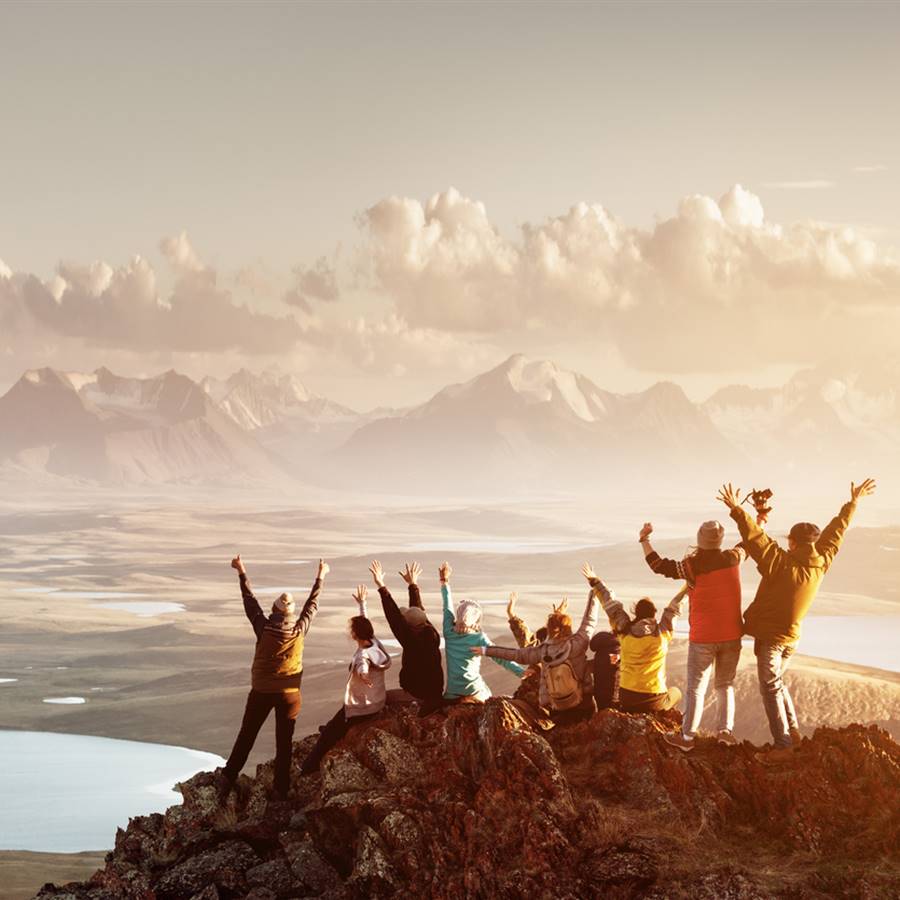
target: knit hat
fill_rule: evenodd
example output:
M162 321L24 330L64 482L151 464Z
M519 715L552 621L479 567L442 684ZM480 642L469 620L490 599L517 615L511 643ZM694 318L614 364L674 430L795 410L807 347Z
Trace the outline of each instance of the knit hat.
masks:
M474 600L464 600L457 606L454 627L454 631L459 634L474 633L481 630L482 610L481 606Z
M294 607L294 602L292 594L288 592L284 592L273 603L272 611L284 614L292 612Z
M407 624L412 627L416 627L427 624L428 620L425 611L418 607L409 607L401 610Z
M717 521L711 520L703 523L698 530L697 535L697 544L698 548L707 550L720 549L724 538L724 527Z
M799 544L814 544L819 538L821 533L819 528L814 524L806 522L802 522L794 525L789 532L789 538Z

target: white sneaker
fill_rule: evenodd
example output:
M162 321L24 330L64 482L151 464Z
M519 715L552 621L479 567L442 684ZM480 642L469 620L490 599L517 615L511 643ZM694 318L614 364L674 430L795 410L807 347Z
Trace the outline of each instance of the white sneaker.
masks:
M674 734L667 734L663 736L666 743L684 752L690 752L694 747L695 741L684 736L680 731Z
M729 746L737 746L739 743L731 731L727 730L720 730L716 737L718 743Z

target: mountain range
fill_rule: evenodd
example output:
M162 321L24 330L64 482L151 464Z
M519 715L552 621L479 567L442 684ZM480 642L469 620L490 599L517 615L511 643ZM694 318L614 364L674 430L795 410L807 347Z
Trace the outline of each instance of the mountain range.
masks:
M290 478L358 489L366 486L389 491L508 491L525 482L552 489L571 489L584 484L626 487L628 480L659 484L758 468L815 471L876 466L893 459L900 444L900 406L896 377L888 370L881 379L850 372L803 371L781 388L724 387L703 403L693 403L678 385L662 381L638 393L618 394L602 389L584 375L516 354L498 366L466 382L448 386L420 405L405 410L381 409L362 414L311 392L296 376L239 371L224 381L206 377L198 383L172 370L151 378L120 377L104 367L86 375L47 368L28 371L0 400L0 464L10 469L112 483L197 482L242 475L268 480Z

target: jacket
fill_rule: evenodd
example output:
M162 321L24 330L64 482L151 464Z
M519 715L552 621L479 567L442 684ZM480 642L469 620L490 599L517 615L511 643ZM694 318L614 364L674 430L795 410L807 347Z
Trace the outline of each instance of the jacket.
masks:
M646 618L633 621L613 593L598 579L591 582L599 594L601 604L608 617L613 630L619 635L621 648L620 659L619 685L621 689L637 693L660 694L667 691L665 661L674 630L674 621L680 614L684 590L676 595L663 612L658 622L655 618Z
M254 595L246 573L239 575L244 610L257 638L256 647L251 669L251 685L254 690L264 693L274 693L299 690L302 676L302 656L305 639L318 608L318 598L321 588L321 581L316 579L301 613L296 619L286 619L280 612L266 616Z
M344 699L344 713L347 718L374 714L382 710L386 702L385 671L391 666L391 658L381 643L377 638L373 638L370 646L366 648L359 647L352 657L349 669L350 674L346 685Z
M747 511L740 507L733 508L731 515L736 522L750 556L756 563L761 579L754 599L744 614L744 632L766 642L783 645L796 643L800 636L800 623L807 613L838 551L856 508L855 502L851 501L844 505L839 513L826 527L815 544L799 545L793 550L785 550L760 527Z

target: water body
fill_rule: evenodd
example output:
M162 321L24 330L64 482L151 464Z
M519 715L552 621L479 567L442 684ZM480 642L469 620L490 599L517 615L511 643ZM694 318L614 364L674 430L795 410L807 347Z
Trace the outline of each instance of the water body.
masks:
M85 704L87 699L77 696L68 696L66 697L44 698L42 702L50 704L71 705Z
M108 609L129 612L143 618L172 613L182 613L185 609L184 605L180 603L160 601L124 601L122 602L108 602L93 604L98 607Z
M172 790L172 786L200 771L211 770L225 762L214 754L178 747L89 736L0 730L0 795L4 811L0 817L0 849L65 853L112 848L117 827L125 827L130 817L158 812L181 802L181 795Z

